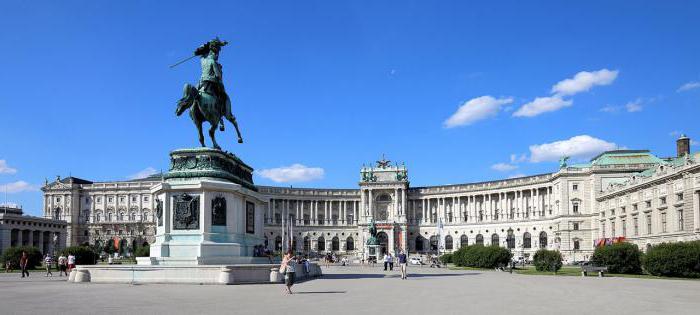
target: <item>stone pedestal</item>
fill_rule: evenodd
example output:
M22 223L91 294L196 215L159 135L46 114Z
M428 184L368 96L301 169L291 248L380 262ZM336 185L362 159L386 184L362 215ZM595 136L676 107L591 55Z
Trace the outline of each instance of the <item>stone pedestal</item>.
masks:
M150 255L149 259L138 259L138 264L165 265L216 265L262 263L268 259L252 257L254 246L264 244L263 227L264 204L267 200L257 192L252 181L252 173L253 169L232 154L213 149L201 148L171 151L171 163L170 170L164 177L164 181L151 189L151 193L156 197L157 234L155 243L151 245Z

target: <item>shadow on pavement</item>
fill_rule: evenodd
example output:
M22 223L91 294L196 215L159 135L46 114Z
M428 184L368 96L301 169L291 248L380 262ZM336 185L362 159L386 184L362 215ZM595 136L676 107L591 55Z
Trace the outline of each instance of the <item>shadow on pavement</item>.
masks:
M352 279L375 278L400 278L400 274L325 274L321 276L321 279ZM457 276L478 275L481 273L453 273L431 274L433 273L425 274L420 274L408 273L408 278L423 278L438 277Z
M294 294L343 294L347 292L345 291L301 291L297 292L292 293Z

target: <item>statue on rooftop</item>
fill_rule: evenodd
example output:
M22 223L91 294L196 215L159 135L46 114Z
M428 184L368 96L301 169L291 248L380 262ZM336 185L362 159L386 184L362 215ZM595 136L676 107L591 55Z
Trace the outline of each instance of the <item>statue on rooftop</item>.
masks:
M226 118L235 128L238 138L238 144L243 142L236 119L233 115L231 109L231 102L224 88L222 74L222 65L217 61L222 47L229 44L216 38L198 47L194 52L194 56L199 56L202 70L200 80L196 88L189 84L185 84L183 97L179 100L177 106L176 113L179 117L185 110L190 109L190 117L195 124L198 130L200 144L205 147L204 137L202 131L202 124L205 120L211 125L209 132L213 147L220 150L215 138L216 127L220 127L220 131L224 131L224 125L223 118Z

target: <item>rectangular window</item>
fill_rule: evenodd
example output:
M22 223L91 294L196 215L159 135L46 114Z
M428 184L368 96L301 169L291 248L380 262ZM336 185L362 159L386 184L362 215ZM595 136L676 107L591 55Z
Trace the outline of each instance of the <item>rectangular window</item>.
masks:
M574 191L578 191L578 184L573 184L572 186L572 190Z
M646 201L646 207L649 208L650 208L652 203L650 202L652 201Z
M579 224L578 222L574 222L573 225L573 230L579 230Z
M615 210L613 209L610 210L610 215L613 216L615 215Z
M683 199L684 197L682 193L678 193L677 195L676 193L676 200L678 201L682 201L685 199Z
M113 203L113 199L114 201L113 197L108 197L108 201L109 203Z
M637 204L633 204L633 211L637 211L638 209L638 205Z
M626 220L623 219L621 223L622 225L622 236L625 237L627 236L626 229Z
M573 212L574 214L578 214L579 212L579 205L578 203L574 203L573 206Z
M621 213L626 213L626 209L623 205L620 209L621 209Z
M101 203L102 201L101 197L97 197L97 203Z
M56 202L61 202L61 197L56 197Z
M246 233L253 234L255 233L255 204L251 202L246 202Z
M646 217L647 229L647 234L652 234L652 217L651 215L647 215Z
M661 227L662 233L666 233L667 231L667 220L666 222L667 217L666 213L661 213Z
M683 231L684 229L684 223L683 210L678 210L677 214L678 218L678 231Z
M612 219L610 223L611 227L611 237L615 237L616 235L616 227L614 219L613 221Z
M639 222L638 217L634 217L634 235L637 236L639 235Z
M144 196L143 200L146 202L150 201L149 200L149 197L148 196Z
M661 205L665 205L666 203L666 197L660 197L660 203Z
M124 203L124 199L125 201L124 197L119 197L119 201L120 203Z
M606 238L606 228L605 221L602 221L601 224L602 238Z
M579 240L574 240L573 246L574 248L572 249L576 250L580 250L580 244Z

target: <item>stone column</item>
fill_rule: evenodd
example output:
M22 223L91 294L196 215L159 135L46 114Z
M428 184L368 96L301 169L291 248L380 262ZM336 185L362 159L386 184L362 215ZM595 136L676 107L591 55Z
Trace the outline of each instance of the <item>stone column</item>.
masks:
M390 212L390 218L392 218L396 219L396 217L394 217L399 215L399 208L398 210L399 201L398 188L395 188L394 195L394 208L392 212L391 214Z
M406 192L405 188L402 188L401 191L402 191L401 208L401 215L403 216L407 215L404 212L408 211L408 207L406 203Z
M372 190L369 190L368 193L369 200L369 204L368 215L372 216L374 219L373 199L373 195Z
M422 214L421 223L422 223L426 221L426 199L422 199L422 206L421 210Z
M691 201L692 203L692 207L694 214L693 213L694 219L694 230L696 231L700 231L700 191L696 191L693 193L693 197Z

